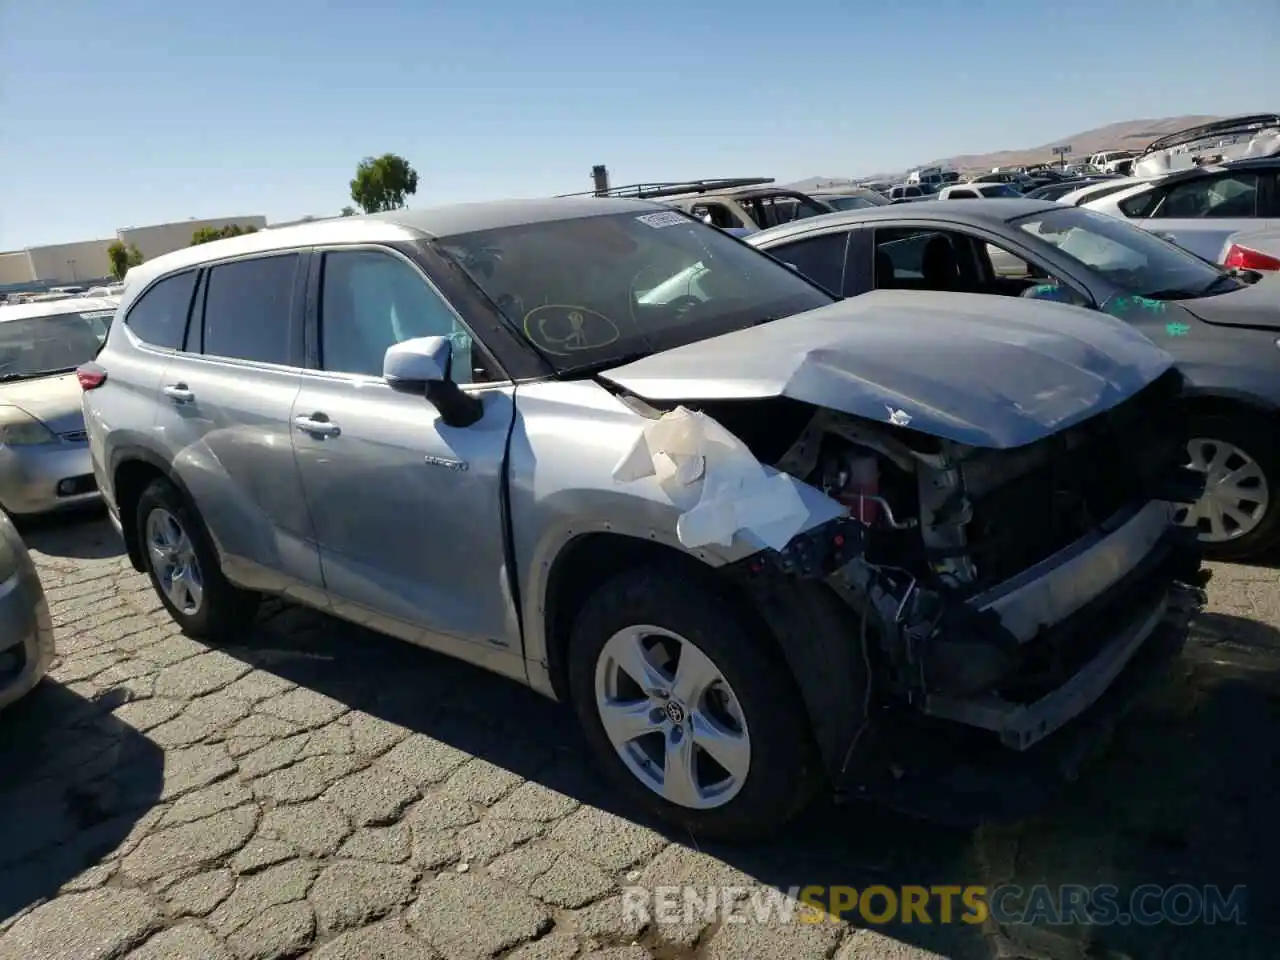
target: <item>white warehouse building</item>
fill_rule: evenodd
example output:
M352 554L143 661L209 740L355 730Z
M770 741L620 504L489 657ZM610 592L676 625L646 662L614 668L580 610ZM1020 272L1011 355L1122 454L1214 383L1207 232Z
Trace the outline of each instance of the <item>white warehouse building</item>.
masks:
M261 229L267 226L265 216L247 216L193 219L149 226L120 228L114 237L34 247L0 253L0 288L28 284L75 284L109 277L111 272L107 249L118 240L127 246L135 246L145 261L190 245L194 232L206 228L219 228L231 225Z

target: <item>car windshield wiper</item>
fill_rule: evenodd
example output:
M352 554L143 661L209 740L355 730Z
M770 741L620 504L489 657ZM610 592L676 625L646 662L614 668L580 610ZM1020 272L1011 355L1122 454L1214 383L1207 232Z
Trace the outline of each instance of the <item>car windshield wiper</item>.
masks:
M1226 281L1230 281L1237 285L1229 289L1238 289L1243 285L1237 277L1231 273L1223 272L1217 275L1198 295L1203 297L1212 295L1218 287ZM1222 292L1228 292L1224 290Z
M0 373L0 382L30 379L63 374L73 372L77 367L68 367L64 368L21 372Z
M594 374L606 369L623 366L646 358L660 351L651 349L615 355L601 360L573 367L566 368L561 371L562 375L575 375Z
M1192 299L1202 295L1199 293L1180 288L1173 288L1169 289L1161 290L1139 294L1140 297L1150 300L1160 300L1164 301L1186 299Z

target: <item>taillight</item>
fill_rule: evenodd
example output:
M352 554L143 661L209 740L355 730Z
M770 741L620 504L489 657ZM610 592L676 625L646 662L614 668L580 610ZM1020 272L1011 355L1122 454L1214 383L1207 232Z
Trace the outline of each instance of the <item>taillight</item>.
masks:
M87 363L77 368L76 373L79 383L84 391L93 390L103 385L107 379L107 373L102 367L94 363Z
M1280 259L1238 244L1232 244L1223 262L1223 266L1230 268L1268 272L1269 271L1280 271Z

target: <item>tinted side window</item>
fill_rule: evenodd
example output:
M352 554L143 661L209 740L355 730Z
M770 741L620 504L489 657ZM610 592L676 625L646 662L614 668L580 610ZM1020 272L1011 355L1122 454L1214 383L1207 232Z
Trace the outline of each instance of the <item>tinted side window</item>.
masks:
M1216 177L1208 177L1174 185L1165 194L1164 199L1152 215L1158 218L1227 218L1252 217L1257 216L1258 177L1255 173L1240 172Z
M320 319L321 366L324 370L381 377L386 349L407 339L435 336L449 337L453 342L452 378L462 384L490 379L483 371L492 367L483 363L476 369L481 353L446 301L407 263L392 255L368 250L325 253L322 264Z
M835 233L775 246L769 252L776 258L795 267L799 273L835 295L841 295L848 237L848 233Z
M1146 191L1120 201L1117 206L1126 217L1133 218L1145 218L1151 216L1152 212L1164 196L1164 192L1158 189Z
M930 241L940 237L955 251L948 233L924 229L913 229L905 228L877 230L875 234L877 256L884 254L893 270L892 279L920 280L925 277L924 255ZM878 269L878 276L888 276Z
M208 355L284 365L293 363L291 328L292 307L299 257L296 253L238 261L219 265L209 271L205 302L202 352Z
M162 279L146 291L129 310L125 323L137 337L149 345L177 350L182 341L196 280L196 272L190 271Z

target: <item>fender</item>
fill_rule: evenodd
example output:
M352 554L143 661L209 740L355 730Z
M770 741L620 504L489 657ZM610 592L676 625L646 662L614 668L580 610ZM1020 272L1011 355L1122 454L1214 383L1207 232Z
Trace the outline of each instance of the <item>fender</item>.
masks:
M1185 362L1177 364L1187 380L1183 393L1188 399L1209 398L1228 400L1271 414L1280 413L1280 379L1273 370L1233 365ZM1276 365L1280 368L1280 354Z
M163 455L152 446L145 435L132 431L120 431L121 440L113 445L108 464L109 500L119 517L120 509L116 487L116 479L119 469L126 463L133 461L143 462L153 467L173 484L189 500L193 500L192 494L185 482L165 459ZM134 525L121 522L127 551L131 564L140 572L146 572ZM215 538L215 547L221 555L221 548Z
M648 490L649 498L639 491L576 489L562 490L540 502L540 516L555 518L536 531L536 539L528 539L535 531L520 525L514 535L522 592L524 653L531 687L540 692L554 697L550 678L548 620L555 567L576 542L593 534L607 534L670 549L715 570L738 562L766 548L765 543L749 530L740 530L728 546L717 544L692 549L681 544L676 534L676 522L683 509ZM801 485L798 489L810 513L803 530L813 529L845 510L816 489ZM557 509L557 502L564 504L564 510Z

